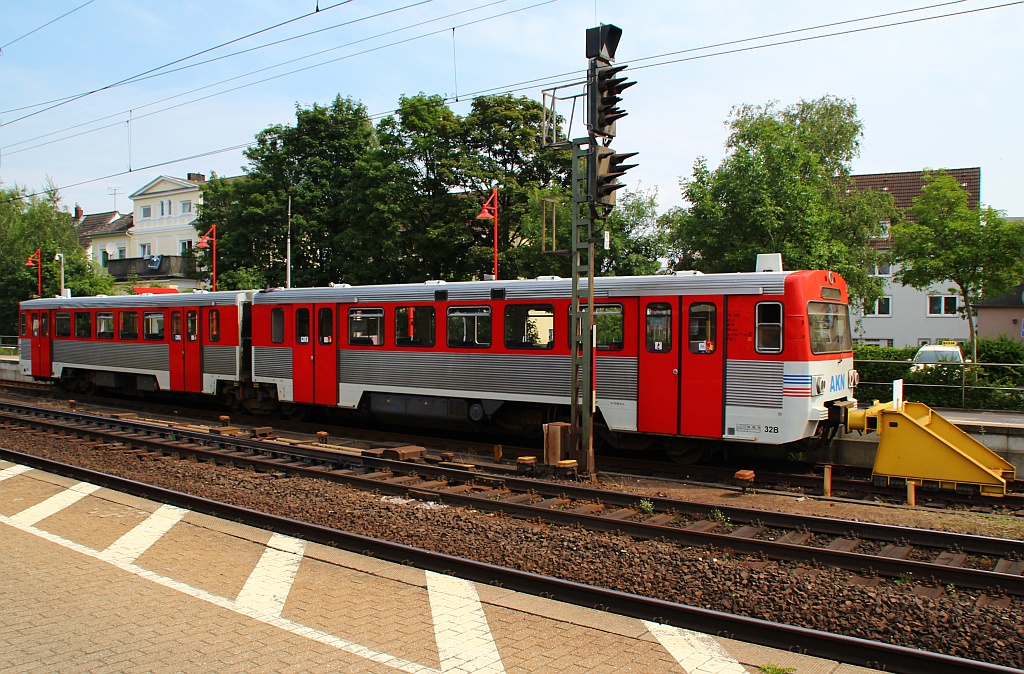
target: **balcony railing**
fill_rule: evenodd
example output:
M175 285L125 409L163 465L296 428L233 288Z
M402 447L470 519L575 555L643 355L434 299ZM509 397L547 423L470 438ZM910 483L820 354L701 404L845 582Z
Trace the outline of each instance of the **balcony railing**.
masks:
M134 275L141 279L175 277L184 277L194 270L193 260L181 256L157 255L148 257L132 258L109 259L106 267L109 274L119 281L126 280L129 276Z

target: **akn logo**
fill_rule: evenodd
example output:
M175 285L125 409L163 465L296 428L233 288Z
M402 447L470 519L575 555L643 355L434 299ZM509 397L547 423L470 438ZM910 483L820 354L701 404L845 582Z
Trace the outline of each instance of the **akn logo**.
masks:
M845 390L845 374L838 374L831 377L830 387L829 391L833 392Z

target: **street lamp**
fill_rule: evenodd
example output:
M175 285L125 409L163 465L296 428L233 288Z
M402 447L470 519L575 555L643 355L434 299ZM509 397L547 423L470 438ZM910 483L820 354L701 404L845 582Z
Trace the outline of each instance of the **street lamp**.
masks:
M41 249L37 249L34 254L30 255L26 261L25 266L30 267L37 266L37 296L42 297L42 281L41 274L42 270L41 259Z
M212 288L215 293L217 290L216 256L216 225L214 224L205 234L200 237L200 241L197 245L198 248L207 248L211 247L210 241L212 244Z
M63 253L57 252L54 257L54 261L60 261L60 296L64 298L65 290L64 258Z
M498 280L498 189L494 188L491 195L483 205L481 212L475 219L486 219L493 218L494 222L493 245L493 272L494 280Z

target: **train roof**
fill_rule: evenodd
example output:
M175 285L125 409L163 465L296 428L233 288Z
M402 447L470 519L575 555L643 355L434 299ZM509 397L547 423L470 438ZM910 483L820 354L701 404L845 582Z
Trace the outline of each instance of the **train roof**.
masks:
M225 306L238 304L252 295L256 291L247 290L243 291L227 291L171 294L173 293L110 296L96 296L72 298L53 297L28 300L21 303L22 309L63 309L147 307L206 306Z
M361 303L379 301L431 302L436 300L436 291L447 291L447 301L484 301L492 299L492 289L504 290L504 299L571 298L572 280L568 278L542 277L537 279L457 282L430 281L414 284L358 286L336 285L332 287L277 289L260 291L253 296L253 304L287 304L299 302L322 303ZM760 295L783 294L786 277L797 271L775 272L665 275L595 278L594 297L623 297L641 295L666 295L741 294Z

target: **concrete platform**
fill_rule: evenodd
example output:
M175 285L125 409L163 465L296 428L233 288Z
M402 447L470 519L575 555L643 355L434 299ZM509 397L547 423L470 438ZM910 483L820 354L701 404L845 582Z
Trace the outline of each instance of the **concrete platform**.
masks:
M799 674L846 674L873 671L573 606L344 552L130 496L0 461L0 590L5 615L0 623L0 670L13 673L34 671L91 672L151 671L156 672L385 672L482 674L508 672L625 672L705 674L745 674L767 664L796 668Z

